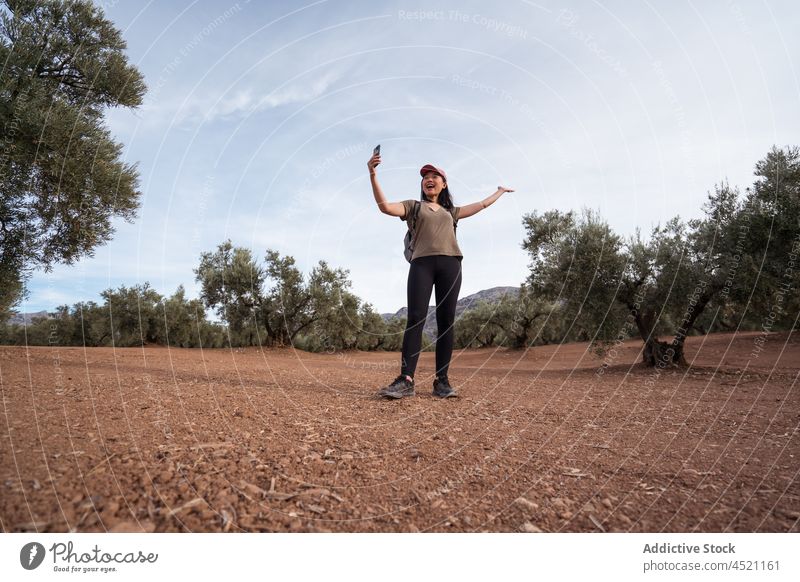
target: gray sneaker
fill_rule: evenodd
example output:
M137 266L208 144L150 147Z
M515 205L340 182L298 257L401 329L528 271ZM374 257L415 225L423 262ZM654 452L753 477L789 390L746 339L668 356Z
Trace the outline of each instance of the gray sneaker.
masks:
M413 378L410 382L406 377L407 376L400 374L390 385L380 389L377 395L379 397L391 399L400 399L404 397L414 396L415 392Z
M457 392L449 385L449 381L446 377L444 378L435 378L433 385L433 392L434 396L441 398L449 398L458 396Z

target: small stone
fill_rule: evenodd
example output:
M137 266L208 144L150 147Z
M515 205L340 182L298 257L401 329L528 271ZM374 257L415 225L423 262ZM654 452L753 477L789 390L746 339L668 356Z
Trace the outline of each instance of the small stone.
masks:
M613 506L612 501L608 498L604 498L601 503L602 503L603 506L609 509L611 509Z
M527 533L543 533L543 530L529 522L524 522L520 528L521 531Z
M266 496L266 492L261 488L253 484L243 481L240 481L240 486L242 490L251 496L260 499Z
M532 511L537 510L539 506L535 503L523 497L519 497L514 500L514 504L520 508L524 510Z
M200 507L195 507L191 510L196 513L197 513L199 518L204 521L212 521L217 517L217 513L213 510L209 509L204 509Z

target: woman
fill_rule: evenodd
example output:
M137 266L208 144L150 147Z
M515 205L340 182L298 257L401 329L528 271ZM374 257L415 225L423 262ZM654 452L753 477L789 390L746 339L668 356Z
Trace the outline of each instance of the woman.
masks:
M444 171L429 164L420 168L421 186L420 205L415 224L414 247L407 283L408 320L403 339L401 373L391 384L379 390L378 396L391 399L398 399L415 394L414 375L421 347L423 327L426 319L431 292L435 286L437 331L436 352L436 376L433 383L433 395L443 398L458 396L448 380L448 370L453 348L455 311L461 284L461 261L463 257L456 240L455 229L458 220L472 216L495 202L502 194L513 190L499 186L496 192L482 201L459 207L454 207ZM414 214L415 200L392 203L387 202L376 177L376 166L380 164L380 154L376 153L368 160L368 165L374 197L381 212L408 221Z

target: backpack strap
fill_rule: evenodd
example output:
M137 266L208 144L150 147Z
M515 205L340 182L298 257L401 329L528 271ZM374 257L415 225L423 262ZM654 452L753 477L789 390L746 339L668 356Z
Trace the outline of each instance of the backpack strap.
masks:
M411 216L412 220L409 223L409 229L413 231L415 230L416 222L420 211L421 205L420 201L416 200L415 202L414 209Z
M408 219L404 216L399 217L401 221L406 221L408 226L409 230L413 230L415 226L417 217L419 213L421 205L420 201L414 201L414 208L411 215Z

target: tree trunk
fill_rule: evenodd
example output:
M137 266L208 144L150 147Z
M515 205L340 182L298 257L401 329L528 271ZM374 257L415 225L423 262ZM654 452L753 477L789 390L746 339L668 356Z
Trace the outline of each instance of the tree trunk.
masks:
M645 343L641 361L648 366L663 368L676 366L685 364L683 345L684 336L676 335L672 342L659 341L652 333L654 326L654 317L652 313L644 313L631 307L631 312L641 337Z
M666 367L672 367L686 364L683 348L683 341L664 342L660 341L656 338L651 338L645 344L643 352L643 362L650 366L663 368Z
M706 293L700 295L697 302L685 317L672 342L660 342L655 338L651 338L646 342L642 360L649 365L663 367L670 366L687 365L684 355L684 341L695 322L702 313L708 303L716 292L722 288L717 284L712 284Z

